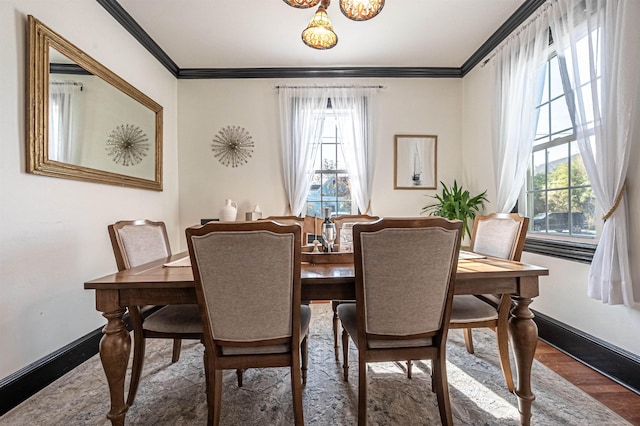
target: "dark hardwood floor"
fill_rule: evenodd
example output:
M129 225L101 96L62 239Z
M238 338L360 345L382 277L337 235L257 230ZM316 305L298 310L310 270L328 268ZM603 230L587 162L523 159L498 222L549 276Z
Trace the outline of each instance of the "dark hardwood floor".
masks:
M617 383L544 342L539 340L534 358L585 392L634 425L640 426L640 396Z

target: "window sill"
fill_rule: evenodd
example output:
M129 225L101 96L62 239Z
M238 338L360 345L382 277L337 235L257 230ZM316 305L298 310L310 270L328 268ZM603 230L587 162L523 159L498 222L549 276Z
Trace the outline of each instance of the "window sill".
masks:
M578 242L527 237L525 241L524 251L528 252L577 262L590 264L596 249L597 244L582 243Z

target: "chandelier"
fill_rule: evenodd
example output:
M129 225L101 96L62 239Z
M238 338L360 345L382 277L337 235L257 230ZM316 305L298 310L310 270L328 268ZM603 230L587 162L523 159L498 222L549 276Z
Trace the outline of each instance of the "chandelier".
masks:
M348 18L355 21L366 21L378 15L384 6L386 0L340 0L340 11Z
M303 9L314 7L320 3L318 8L307 28L302 33L302 39L305 44L313 48L323 50L332 48L337 44L338 38L334 31L330 20L326 10L330 4L330 0L282 0L292 7ZM339 0L341 12L348 18L355 21L366 21L378 15L384 6L386 0Z

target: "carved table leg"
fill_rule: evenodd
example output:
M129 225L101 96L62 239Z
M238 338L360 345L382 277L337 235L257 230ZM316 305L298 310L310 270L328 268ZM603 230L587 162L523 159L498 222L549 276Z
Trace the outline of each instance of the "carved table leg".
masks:
M104 312L103 315L107 320L107 324L103 329L103 336L100 342L99 348L101 361L105 372L109 387L111 402L111 408L107 416L111 421L112 425L124 425L125 415L128 407L125 403L125 396L124 392L125 378L131 347L131 341L130 336L122 319L126 308L118 308L117 310L109 312Z
M510 341L514 352L517 372L517 385L515 389L515 393L518 399L521 425L529 426L531 421L531 407L535 397L532 392L531 387L531 372L538 336L538 331L537 326L533 320L534 316L528 307L533 299L514 296L515 307L511 310L511 317L509 321L509 331Z

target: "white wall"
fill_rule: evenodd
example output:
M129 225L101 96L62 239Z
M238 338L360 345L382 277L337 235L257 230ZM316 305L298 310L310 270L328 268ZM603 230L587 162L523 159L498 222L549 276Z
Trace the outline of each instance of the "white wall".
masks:
M371 213L386 216L417 216L430 199L425 196L435 191L393 190L394 134L432 134L438 136L438 179L449 183L460 174L461 158L461 91L462 83L460 79L414 79L326 80L268 80L251 79L247 80L179 80L179 121L180 219L182 228L198 223L201 218L217 218L226 198L230 198L238 203L238 220L244 220L244 213L259 203L265 216L288 214L282 176L277 85L346 84L381 85L385 87L378 92L378 107L376 113L376 140L377 154ZM255 144L254 154L249 163L237 168L226 167L215 158L211 150L211 141L220 129L229 125L243 126L250 134Z
M121 219L150 218L167 222L173 245L178 246L179 227L178 222L177 121L177 83L174 77L163 67L95 1L79 0L1 0L0 6L0 121L2 154L0 158L0 318L0 377L5 377L103 325L105 321L95 309L95 292L83 289L83 282L114 271L116 267L107 232L107 225ZM164 192L133 189L25 174L25 82L27 14L33 15L164 107Z
M534 299L531 308L559 321L635 354L640 356L640 310L622 305L609 306L586 296L589 265L524 252L522 261L546 267L550 270L549 276L541 279L540 296ZM495 200L496 193L491 152L491 125L492 79L489 65L484 68L477 66L463 80L463 150L465 154L463 164L464 180L467 185L480 189L485 188L489 190L490 199ZM638 162L640 158L640 138L636 137L631 156L631 162L628 182L629 212L636 212L640 210L640 188L637 184L640 180ZM633 268L633 281L640 284L640 227L637 220L631 220L629 240L632 244L630 255L630 262ZM637 292L637 300L640 300L640 292ZM493 211L489 205L488 211Z

